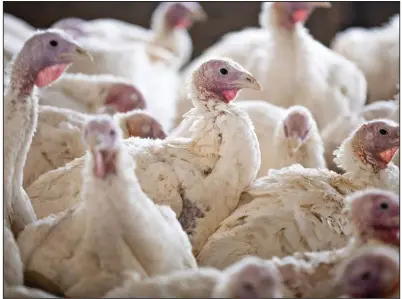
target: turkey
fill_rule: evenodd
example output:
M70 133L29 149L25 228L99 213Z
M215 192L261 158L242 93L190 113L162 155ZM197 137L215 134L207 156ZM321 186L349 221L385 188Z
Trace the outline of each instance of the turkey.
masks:
M176 111L176 105L179 77L177 70L170 68L166 65L165 52L160 52L161 49L154 49L151 54L148 46L143 43L126 44L118 45L92 39L81 39L80 41L90 53L95 62L82 62L73 64L68 71L71 73L81 73L89 75L102 75L106 74L125 79L127 83L134 85L143 95L146 100L147 110L161 123L165 130L169 131L172 129ZM153 57L154 53L156 55L162 54L156 61Z
M305 108L301 106L293 106L287 109L284 109L262 101L245 101L239 103L238 106L246 111L249 115L254 125L256 134L258 138L261 152L261 166L257 177L261 177L266 175L269 169L278 169L295 164L300 164L307 168L326 168L326 164L324 158L324 148L322 140L317 128L316 123L310 112Z
M333 160L333 153L340 145L345 138L358 127L367 121L383 118L389 119L399 123L399 93L393 101L378 101L364 107L363 111L340 116L324 128L321 133L325 148L325 158L329 169L338 172L342 172L342 170L338 168ZM397 165L399 165L397 158L399 158L399 150L393 161Z
M346 200L350 210L350 217L353 224L353 234L348 243L345 247L328 251L316 252L299 252L292 255L281 258L275 257L267 262L275 266L282 276L284 296L288 298L334 298L341 295L342 290L337 283L337 273L342 267L342 265L349 256L367 245L374 245L399 247L399 223L400 219L399 212L399 198L394 194L389 192L373 189L365 189L367 190L357 192L348 196Z
M255 179L260 165L260 154L257 137L254 132L252 123L246 113L239 109L232 103L238 91L244 88L261 89L260 85L250 73L233 61L221 59L212 59L203 63L193 74L189 83L195 108L191 110L185 120L194 124L191 128L192 134L190 138L169 137L164 140L151 140L131 138L124 141L124 146L128 146L131 157L137 161L136 174L143 190L155 203L168 205L175 211L183 227L190 237L194 252L199 252L209 235L213 233L221 221L225 219L237 206L241 192ZM46 173L38 178L27 190L39 218L67 209L78 202L81 188L80 173L84 159L75 159L64 167Z
M105 298L120 298L137 297L160 298L281 298L279 273L271 265L265 264L263 260L255 257L248 257L222 271L211 268L204 268L179 271L168 275L141 280L138 274L128 273L126 278L122 285L118 287L106 294Z
M346 261L339 272L338 280L343 291L350 298L399 298L400 279L399 274L399 252L391 248L380 246L369 246L358 251Z
M4 166L5 212L6 223L16 235L24 226L35 221L36 217L23 186L23 169L27 155L37 123L38 93L37 88L41 88L50 84L59 77L75 58L85 56L86 52L67 36L60 32L52 30L38 32L25 42L23 47L12 63L9 83L6 89L4 98L5 132Z
M238 260L245 255L254 254L264 258L275 256L282 257L297 252L328 250L344 246L352 230L346 215L345 196L351 192L369 187L387 189L399 194L399 169L393 164L388 165L392 158L395 147L399 147L399 126L387 125L384 121L366 123L341 145L338 162L345 165L346 173L342 175L323 169L314 169L304 168L297 164L280 170L270 170L267 176L256 180L245 190L240 201L249 202L240 206L227 218L222 222L217 230L208 240L197 258L199 264L222 268ZM383 135L381 130L386 130L388 135Z
M244 91L239 94L239 100L263 100L287 108L294 105L304 106L311 111L320 130L338 115L360 111L366 100L366 82L363 74L356 66L340 55L332 51L314 39L303 25L315 7L327 7L331 5L327 2L263 2L260 17L261 28L248 28L239 32L229 33L183 70L184 76L199 62L213 56L219 56L228 57L241 64L252 73L262 85L264 92L259 94L252 91ZM176 124L180 121L180 117L190 108L190 101L188 101L184 84L182 84L179 96Z
M257 177L261 177L266 175L269 169L273 168L277 169L297 163L305 167L316 168L325 168L326 164L324 158L324 148L323 143L315 122L310 112L305 108L301 106L294 106L286 109L261 101L244 101L237 103L237 106L247 112L253 123L259 143L261 155L261 166L259 171ZM192 124L188 122L186 127L180 126L173 131L169 136L184 136L189 137L190 133L189 128Z
M146 109L146 101L140 90L128 82L124 79L115 77L110 75L98 75L70 74L64 74L59 80L50 86L41 90L39 94L39 104L54 106L62 108L66 108L85 113L96 113L102 106L113 106L117 112L125 112L136 109Z
M368 103L381 100L387 100L391 98L398 92L399 76L399 15L395 15L388 23L380 27L370 28L349 28L343 32L337 34L331 44L332 49L357 65L357 66L364 74L367 81Z
M205 12L199 3L195 2L163 2L157 7L152 16L151 21L151 29L146 29L136 25L113 19L96 19L91 21L87 21L71 18L60 21L52 26L66 30L84 38L88 36L105 40L112 42L126 43L133 42L142 42L164 48L173 53L173 64L176 68L180 68L190 60L192 52L192 42L188 30L194 22L203 21L207 17Z
M38 120L37 129L32 141L24 168L24 174L23 181L25 189L40 176L48 171L61 167L75 159L84 155L86 150L81 141L82 131L83 127L90 117L89 115L65 109L55 107L40 105L38 109ZM123 132L123 137L128 138L134 136L138 136L142 138L164 139L166 134L160 124L151 116L147 113L141 110L136 110L125 113L114 114L114 117Z
M84 129L83 139L88 149L82 174L83 179L82 196L83 201L74 207L57 215L52 215L28 226L19 236L17 240L26 271L35 273L37 278L36 283L40 283L39 278L43 277L57 285L66 297L99 297L119 284L123 272L130 270L135 271L143 278L185 269L197 267L188 237L176 219L175 214L169 207L157 207L141 189L138 181L134 174L135 164L128 153L128 149L122 145L122 134L112 118L106 115L101 115L89 120Z

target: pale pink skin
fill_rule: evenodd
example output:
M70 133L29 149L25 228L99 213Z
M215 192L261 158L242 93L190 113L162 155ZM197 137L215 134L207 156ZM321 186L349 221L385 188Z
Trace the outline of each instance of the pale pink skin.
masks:
M351 207L351 214L355 225L359 231L360 236L363 240L374 239L380 240L390 245L399 246L400 214L400 210L399 198L395 195L387 192L379 191L371 191L353 199Z
M278 19L280 25L287 29L292 29L298 22L304 23L309 17L314 8L311 4L311 2L276 2L274 7L277 11Z
M210 99L219 100L225 103L228 103L235 99L237 94L241 89L249 87L257 82L254 77L234 62L216 59L212 59L202 64L198 70L194 73L193 80L194 88L200 101L206 101Z
M133 86L128 84L119 83L111 86L106 97L104 105L108 106L112 106L116 112L120 112L122 113L130 111L137 109L146 109L146 103L144 98L142 94L138 89Z
M44 87L50 84L61 76L64 71L74 60L77 55L82 49L71 39L67 36L51 31L47 31L35 35L26 41L24 47L18 55L15 61L11 77L11 87L16 87L20 89L21 94L25 95L31 93L33 86Z
M388 298L395 294L396 288L397 286L399 290L399 266L396 260L384 254L383 255L371 253L367 253L359 256L350 261L345 268L342 277L344 292L349 296L353 298Z
M306 114L301 111L292 111L292 112L288 114L284 121L284 131L285 137L289 138L294 137L294 138L298 138L300 142L301 142L305 141L311 128L310 116Z
M118 128L111 116L103 115L95 117L86 124L84 128L83 140L93 156L94 164L94 176L100 179L105 179L108 174L112 174L116 172L116 157L121 138Z
M196 11L201 9L201 6L196 2L172 2L166 12L165 19L166 25L171 29L189 29L193 24L196 20L194 17Z
M160 123L152 117L144 113L137 113L127 119L126 124L127 130L130 137L137 137L155 139L166 139L167 135Z
M396 152L399 148L400 142L399 129L399 125L391 125L383 121L379 120L377 121L373 121L363 125L356 133L354 138L356 147L358 143L364 151L364 157L360 157L362 158L375 167L379 169L385 169L391 161ZM387 152L386 155L383 153Z

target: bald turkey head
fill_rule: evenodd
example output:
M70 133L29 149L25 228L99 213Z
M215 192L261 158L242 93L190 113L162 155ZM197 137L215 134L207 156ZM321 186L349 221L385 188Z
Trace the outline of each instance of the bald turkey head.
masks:
M199 3L195 2L166 2L166 8L165 21L168 28L175 29L187 29L191 27L194 22L199 21L204 21L207 17L205 12Z
M391 248L377 246L379 247L367 247L363 248L356 254L344 262L339 273L342 288L345 294L353 298L390 298L395 296L399 289L399 259L398 252Z
M99 115L88 121L84 128L83 141L87 146L92 155L94 163L94 176L100 179L104 179L109 173L116 173L116 160L118 149L121 143L122 138L120 129L118 128L113 119L107 115Z
M76 58L83 57L91 58L90 55L67 35L60 31L54 30L47 30L38 32L25 42L24 46L16 58L13 66L11 78L11 85L15 87L21 87L22 93L30 93L34 85L41 87L47 86L60 77L65 70Z
M114 111L114 113L119 112L123 113L137 109L145 109L146 105L145 100L142 94L138 89L133 86L129 84L118 83L111 86L108 90L107 96L106 96L103 109L105 109L105 112L109 111L110 112Z
M399 125L391 121L385 120L375 120L361 126L355 133L352 143L354 153L363 163L372 165L375 170L385 169L391 161L396 153L399 149L400 142L399 129Z
M363 240L376 239L391 245L399 246L400 239L399 235L400 231L400 206L398 196L392 193L385 191L373 189L369 189L364 191L353 194L349 199L351 206L351 216L354 224L357 229L360 236Z
M220 59L212 59L205 62L193 73L192 82L193 93L200 101L207 101L211 99L219 100L225 103L228 103L235 99L236 96L239 91L244 88L248 88L261 91L262 88L258 81L247 71L243 67L231 60L222 58Z

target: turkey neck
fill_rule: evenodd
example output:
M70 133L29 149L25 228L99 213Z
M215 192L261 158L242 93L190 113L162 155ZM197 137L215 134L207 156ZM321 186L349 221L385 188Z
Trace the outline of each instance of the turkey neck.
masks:
M21 56L18 56L14 64L9 87L4 98L5 102L4 106L6 119L5 122L5 154L4 158L5 168L5 176L6 182L5 186L6 206L11 209L12 200L17 196L20 196L14 192L21 192L23 177L23 169L36 126L37 120L38 100L34 86L34 73L27 62L22 61Z

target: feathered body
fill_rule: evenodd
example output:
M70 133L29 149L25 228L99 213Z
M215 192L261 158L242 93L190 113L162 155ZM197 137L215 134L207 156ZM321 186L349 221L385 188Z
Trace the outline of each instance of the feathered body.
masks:
M127 148L119 144L113 157L114 169L105 164L106 175L99 174L97 167L99 167L96 149L92 149L85 157L85 167L82 174L84 180L81 194L83 201L73 208L65 212L45 218L27 227L19 236L18 242L26 270L42 275L59 287L66 296L88 297L101 296L119 284L122 273L129 269L145 277L196 267L195 259L191 251L191 245L187 236L178 223L174 213L167 207L158 208L143 192L133 172L135 165L127 152Z
M367 81L368 98L366 102L371 103L377 101L390 99L398 92L399 76L399 15L396 15L386 24L380 27L370 28L349 28L343 32L337 34L332 42L331 48L343 56L357 65L364 74Z
M263 3L260 19L261 28L249 28L242 31L228 34L188 66L184 71L184 77L198 62L213 56L228 57L241 64L253 74L263 87L263 93L245 90L239 94L239 100L263 100L287 108L294 105L302 105L309 109L317 121L317 125L321 129L338 115L351 111L359 111L365 103L366 89L366 84L363 74L355 65L315 40L311 36L301 23L297 23L291 30L278 26L278 18L274 3ZM180 117L188 110L190 106L185 89L181 87L176 123L180 122Z

